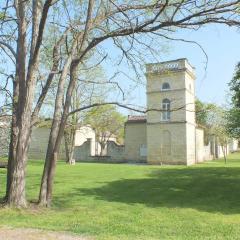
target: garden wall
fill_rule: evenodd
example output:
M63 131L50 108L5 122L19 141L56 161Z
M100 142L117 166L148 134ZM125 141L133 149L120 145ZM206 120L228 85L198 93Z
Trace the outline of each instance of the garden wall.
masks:
M102 156L95 156L91 155L91 151L93 142L92 143L91 139L87 139L81 146L76 146L75 149L74 157L76 161L83 162L114 162L116 163L125 162L124 159L124 147L123 145L119 145L112 141L108 141L107 146L107 150L106 155Z

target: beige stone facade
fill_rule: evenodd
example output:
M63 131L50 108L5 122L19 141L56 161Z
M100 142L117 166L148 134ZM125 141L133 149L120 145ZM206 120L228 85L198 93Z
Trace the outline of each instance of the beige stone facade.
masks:
M199 151L202 153L204 148L202 135L197 133L195 118L195 77L194 68L188 63L187 59L180 59L172 61L146 65L146 70L147 86L146 90L147 98L147 113L145 122L136 120L134 123L131 119L126 123L125 130L125 154L127 160L134 159L138 161L140 157L139 153L141 145L145 144L147 153L144 159L150 164L182 164L189 165L194 164L198 161L197 148L196 150L197 142L201 142Z
M195 121L195 77L194 70L185 58L173 61L154 64L148 64L146 73L147 81L147 108L150 110L147 114L147 132L148 154L147 159L148 163L160 164L164 163L181 164L186 164L188 165L196 163L195 148L196 144ZM165 101L169 106L164 106Z
M147 128L146 123L146 119L144 116L141 120L141 117L137 119L129 119L127 123L125 125L125 158L127 161L138 162L146 162L147 152L146 154L147 144L147 134L146 132Z
M48 144L48 141L50 133L50 129L45 127L41 128L38 128L34 127L32 133L31 138L31 142L28 151L28 157L31 159L43 159L45 158ZM61 144L61 146L59 152L59 159L65 159L66 156L65 151L64 144Z

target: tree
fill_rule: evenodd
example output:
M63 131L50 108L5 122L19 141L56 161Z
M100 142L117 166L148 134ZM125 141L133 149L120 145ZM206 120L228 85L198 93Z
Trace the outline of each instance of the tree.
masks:
M204 128L204 140L206 144L208 144L212 134L211 129L213 127L213 123L210 123L209 120L213 117L211 117L217 106L211 103L205 103L197 99L195 103L195 109L196 123Z
M208 109L208 105L202 102L198 99L195 102L195 109L196 123L199 125L205 126L206 127L207 126L207 122L208 114L207 115Z
M220 107L215 104L209 103L204 103L197 99L196 104L196 120L197 124L202 125L204 128L204 136L206 143L207 141L208 144L210 137L214 136L217 140L217 143L219 143L222 149L222 151L224 156L225 164L227 160L227 149L230 136L229 134L228 127L228 112L227 110Z
M88 72L84 73L80 70L81 79L77 80L75 89L74 89L71 101L70 111L73 111L79 108L83 104L90 104L95 101L98 101L98 99L108 97L108 93L112 90L112 86L106 86L106 82L104 81L105 77L103 69L99 66ZM67 123L65 127L64 133L64 137L66 154L66 162L70 164L73 162L73 158L75 146L75 140L76 132L84 123L85 113L76 112L68 117Z
M240 139L240 109L236 108L231 108L227 113L227 130L230 136L236 139Z
M225 165L227 162L227 152L228 144L230 137L229 133L227 130L227 121L228 123L227 116L227 110L214 104L210 104L212 105L208 115L208 128L209 134L214 135L217 140L217 143L219 143L222 149L223 155L224 155Z
M86 115L84 121L85 124L88 124L95 130L96 134L97 141L98 141L101 147L100 156L102 156L107 144L110 138L115 137L120 140L123 136L124 128L124 123L126 119L124 116L117 111L115 106L110 105L106 105L104 106L96 107L91 109Z
M1 2L1 8L3 12L0 19L0 44L2 53L14 65L12 83L12 127L8 169L6 197L8 204L20 207L26 206L25 189L25 181L27 158L27 152L30 141L31 129L34 124L54 78L57 78L57 87L54 112L47 154L43 174L39 199L41 204L49 205L52 197L53 181L57 157L68 116L72 96L78 77L78 68L84 65L92 51L96 49L99 54L99 60L106 58L100 51L102 44L108 40L121 51L122 55L121 61L124 57L134 69L134 62L143 62L135 56L142 56L136 48L139 44L148 47L149 51L153 52L151 41L157 37L171 39L170 34L175 30L190 28L197 29L201 26L212 23L226 24L230 26L239 25L239 0L183 1L179 0L171 1L131 1L124 4L120 1L107 0L101 1L86 0L82 1L64 1L44 0L21 1L6 0ZM52 61L49 69L44 69L41 64L41 55L45 46L45 31L51 27L57 30L54 35L54 43L50 50L52 57ZM43 85L42 90L34 106L37 82L41 79L43 71L46 80Z
M231 100L231 107L228 112L227 115L227 129L229 134L233 137L237 139L240 139L240 63L238 63L236 67L234 76L232 80L231 80L229 84L231 96L232 96Z
M232 102L233 106L240 109L240 61L236 66L234 75L232 79L229 83L229 87L232 97Z

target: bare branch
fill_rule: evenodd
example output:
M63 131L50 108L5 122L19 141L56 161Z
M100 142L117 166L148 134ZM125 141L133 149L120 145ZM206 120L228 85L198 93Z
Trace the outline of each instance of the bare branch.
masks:
M2 45L8 49L14 57L16 60L16 53L14 49L7 43L3 41L0 40L0 45Z
M70 112L69 112L68 116L69 116L78 112L80 112L84 110L90 109L90 108L102 106L107 105L115 105L119 107L134 111L135 112L141 113L156 112L166 112L166 110L158 108L154 108L143 110L137 109L139 108L132 107L126 104L124 104L117 102L106 102L102 103L96 103L85 106L74 110ZM170 112L173 112L185 109L183 110L190 112L196 112L191 110L186 109L187 104L188 105L192 105L196 103L189 103L184 105L183 106L171 109Z

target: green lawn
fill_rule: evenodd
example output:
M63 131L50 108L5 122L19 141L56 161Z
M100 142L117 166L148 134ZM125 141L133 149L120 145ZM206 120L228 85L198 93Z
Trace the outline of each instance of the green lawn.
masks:
M146 240L157 239L187 239L191 240L198 239L225 239L240 239L240 154L234 154L229 157L229 163L225 166L222 160L197 165L192 167L174 166L156 166L117 164L97 164L79 163L74 166L67 166L62 161L58 164L55 182L53 207L49 210L43 209L22 210L0 209L0 226L26 227L66 231L88 236L98 239L142 239ZM42 161L30 162L28 169L27 188L28 200L37 200L42 167ZM6 170L0 169L0 194L3 195L4 182Z

